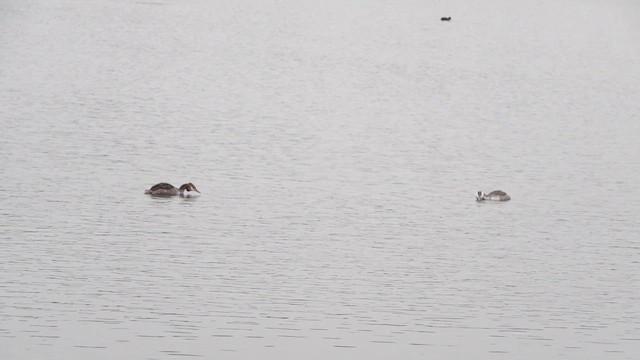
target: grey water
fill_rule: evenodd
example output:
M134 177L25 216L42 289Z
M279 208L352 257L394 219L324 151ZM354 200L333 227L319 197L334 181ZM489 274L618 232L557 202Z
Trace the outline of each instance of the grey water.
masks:
M640 2L627 0L336 1L2 0L0 6L0 358L4 359L165 359L183 356L225 359L636 359L640 344ZM194 183L202 193L187 197L153 198L143 192L156 182ZM510 194L509 203L475 202L474 192L500 189Z

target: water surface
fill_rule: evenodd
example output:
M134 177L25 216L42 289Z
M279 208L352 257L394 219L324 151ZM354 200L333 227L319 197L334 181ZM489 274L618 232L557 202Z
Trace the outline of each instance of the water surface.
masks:
M0 157L4 187L0 191L0 355L6 359L162 359L180 356L226 359L349 359L498 358L633 359L640 344L640 191L640 137L639 5L631 1L428 2L410 1L289 1L269 2L33 0L0 4ZM184 198L151 198L142 192L159 181L194 183L203 194ZM506 190L514 200L506 203L475 203L475 191Z

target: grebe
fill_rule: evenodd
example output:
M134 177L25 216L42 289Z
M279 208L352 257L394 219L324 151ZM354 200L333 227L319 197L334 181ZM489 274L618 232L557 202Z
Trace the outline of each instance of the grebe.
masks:
M192 183L188 183L184 184L177 190L173 185L166 183L159 183L146 190L145 189L145 194L161 196L173 196L178 195L183 196L184 191L195 191L201 193L197 189Z
M494 191L493 191L488 194L483 193L482 191L478 191L476 194L476 200L479 201L487 200L498 201L508 201L512 198L504 192L500 190L496 190Z

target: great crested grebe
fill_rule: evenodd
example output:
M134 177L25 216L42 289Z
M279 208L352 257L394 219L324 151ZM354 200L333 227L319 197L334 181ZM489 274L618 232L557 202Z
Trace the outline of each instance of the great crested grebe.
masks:
M149 189L145 190L145 194L155 195L160 196L173 196L178 195L183 196L184 191L195 191L201 193L197 189L192 183L188 183L184 184L178 189L173 186L172 184L164 183L159 183L153 186Z
M496 191L493 191L488 194L483 193L482 191L478 191L476 194L476 200L479 201L487 200L498 201L508 201L512 198L503 191L499 190L494 190Z

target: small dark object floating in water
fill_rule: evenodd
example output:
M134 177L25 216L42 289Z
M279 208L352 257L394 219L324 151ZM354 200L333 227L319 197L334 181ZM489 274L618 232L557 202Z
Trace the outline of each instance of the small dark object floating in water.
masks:
M450 21L451 19L451 17L441 17L441 19L439 20L444 21Z

